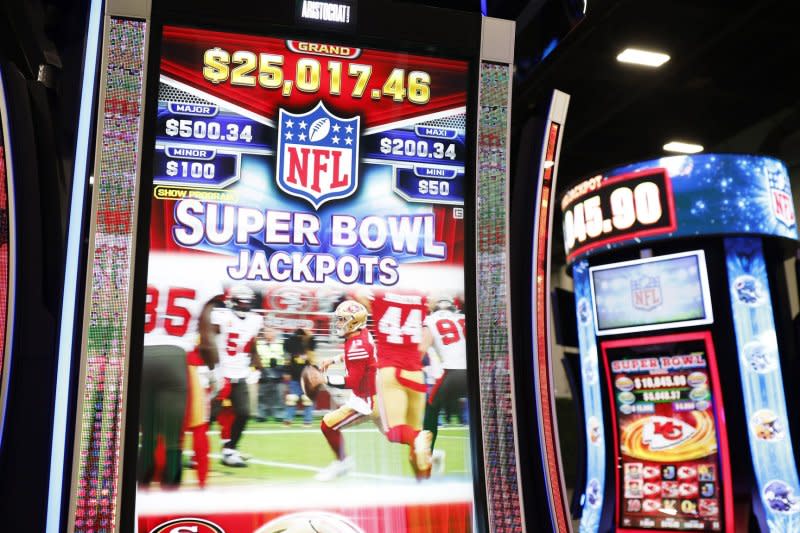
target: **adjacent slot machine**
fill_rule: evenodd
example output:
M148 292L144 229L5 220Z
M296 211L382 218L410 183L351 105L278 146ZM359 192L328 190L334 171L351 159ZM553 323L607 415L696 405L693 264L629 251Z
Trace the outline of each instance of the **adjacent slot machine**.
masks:
M795 367L796 347L788 291L796 291L786 271L797 244L796 223L786 167L776 159L747 155L705 154L669 157L629 165L586 179L567 189L561 200L566 257L571 266L574 283L586 446L585 485L581 499L581 531L742 531L758 526L763 531L784 531L798 528L800 504L793 436L797 434L787 408L796 397L784 387L786 369Z
M29 509L8 520L7 527L42 529L43 523L40 505L45 499L49 469L42 461L25 461L26 456L46 457L49 453L52 394L55 378L53 370L56 325L54 319L61 287L57 281L61 274L60 232L63 222L62 213L57 207L64 198L58 194L61 176L50 95L44 85L31 80L13 63L0 58L0 469L5 474L0 482L0 496L8 506Z
M91 213L86 272L67 270L84 294L62 320L62 367L80 354L79 378L63 385L59 417L75 417L75 430L56 428L47 531L210 531L236 533L295 531L359 532L524 531L513 411L513 367L509 337L507 253L508 155L513 23L466 13L384 1L271 2L258 6L236 0L226 3L169 1L94 3L89 29L96 32L100 63L86 66L99 72L97 116L85 114L87 136L96 145L90 205L80 205L87 182L76 179L72 202ZM83 236L71 227L72 254Z
M13 247L9 213L13 208L13 199L9 198L9 190L13 198L12 168L11 164L9 134L8 112L4 84L0 77L0 446L2 445L3 423L5 416L5 405L7 394L8 375L10 367L9 358L11 347L8 341L9 292L13 284L13 262L11 258Z

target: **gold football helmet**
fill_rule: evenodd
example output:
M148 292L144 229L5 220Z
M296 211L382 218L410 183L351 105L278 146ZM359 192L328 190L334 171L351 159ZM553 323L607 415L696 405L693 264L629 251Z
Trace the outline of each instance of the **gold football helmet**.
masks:
M366 327L368 313L365 307L357 301L351 300L346 300L338 305L335 311L336 322L335 323L336 334L343 337L362 328Z

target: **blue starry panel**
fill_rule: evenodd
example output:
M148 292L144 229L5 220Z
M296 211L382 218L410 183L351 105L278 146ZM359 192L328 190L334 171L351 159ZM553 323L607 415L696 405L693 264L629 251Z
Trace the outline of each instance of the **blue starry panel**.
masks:
M788 417L780 364L780 358L765 262L760 239L750 238L725 238L726 260L734 325L751 455L766 526L770 532L783 532L800 531L800 486L789 432Z
M589 264L584 260L575 264L573 268L578 335L582 378L581 382L584 407L584 421L586 429L586 484L581 498L582 510L579 529L581 533L597 533L600 524L605 488L606 457L604 435L605 437L602 397L600 389L598 355L594 323L592 295L589 278Z
M628 238L606 240L589 247L570 259L575 261L593 252L609 250L623 246L676 237L734 234L747 234L797 239L797 228L788 172L783 162L774 158L750 155L730 154L703 154L664 157L615 168L602 176L602 182L618 176L650 171L660 168L665 170L670 181L674 203L676 227L672 232L642 236L631 233Z

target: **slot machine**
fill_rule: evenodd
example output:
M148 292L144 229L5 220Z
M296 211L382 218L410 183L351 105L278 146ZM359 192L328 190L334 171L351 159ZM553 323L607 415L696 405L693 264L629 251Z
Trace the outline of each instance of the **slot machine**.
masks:
M12 172L9 136L8 113L4 83L0 83L0 149L0 404L0 440L3 433L2 429L5 416L5 407L8 376L10 365L9 361L10 345L8 341L9 290L14 278L12 270L14 262L10 256L14 246L10 243L13 233L10 229L9 211L13 209L13 199L9 199L9 190L13 191Z
M559 199L567 260L573 276L579 347L585 447L585 485L580 488L580 531L748 531L788 531L798 528L800 505L794 441L797 428L788 414L796 399L789 372L796 364L796 344L789 293L797 290L786 270L797 246L796 222L786 166L774 158L749 155L703 154L669 157L626 165L574 183Z
M379 0L229 2L177 1L92 1L83 95L96 95L96 115L88 97L79 122L79 145L92 146L94 156L77 160L73 189L59 363L61 379L57 393L46 531L209 531L235 533L320 530L372 532L524 531L517 453L508 291L508 152L514 23L468 13ZM276 415L259 410L277 396ZM448 409L460 415L456 424L443 423ZM80 230L81 213L88 213L89 230Z
M46 87L26 77L26 73L5 57L5 50L0 58L0 468L4 474L0 484L0 497L9 507L42 501L47 488L49 469L44 458L48 456L52 403L54 350L56 326L54 321L60 289L57 281L60 276L60 229L63 223L63 213L54 206L64 199L59 194L59 164L52 117ZM6 527L37 528L42 525L38 514L32 518L24 512L7 520Z

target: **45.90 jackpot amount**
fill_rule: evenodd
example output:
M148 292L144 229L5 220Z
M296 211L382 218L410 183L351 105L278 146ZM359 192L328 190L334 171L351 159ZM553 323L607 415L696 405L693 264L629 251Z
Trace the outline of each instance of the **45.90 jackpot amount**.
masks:
M582 251L615 241L673 231L675 227L674 204L670 181L663 169L648 172L629 174L605 178L599 176L591 178L577 185L567 192L562 203L564 242L566 252L569 258Z

